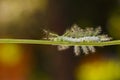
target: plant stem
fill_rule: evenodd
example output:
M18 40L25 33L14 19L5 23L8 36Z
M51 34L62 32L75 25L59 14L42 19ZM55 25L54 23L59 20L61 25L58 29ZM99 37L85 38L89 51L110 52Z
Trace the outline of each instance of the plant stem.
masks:
M103 46L116 45L120 45L120 40L109 41L103 42L79 42L81 43L75 42L77 43L73 42L69 42L55 41L43 40L39 40L25 39L0 39L0 43L2 44L5 43L3 44L7 43L18 44L38 44L51 45L64 45L73 46L78 45L79 46L83 45L90 46L88 45L95 46Z

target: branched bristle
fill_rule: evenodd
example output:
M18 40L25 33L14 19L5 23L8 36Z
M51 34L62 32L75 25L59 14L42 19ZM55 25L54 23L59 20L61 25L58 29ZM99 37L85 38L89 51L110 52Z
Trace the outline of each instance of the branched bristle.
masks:
M87 46L81 46L81 47L83 51L83 53L88 54L89 52Z
M110 37L107 36L109 35L101 35L99 36L101 41L109 41L113 39Z
M93 28L86 28L85 31L84 35L87 36L92 36L94 32Z
M96 36L100 34L101 32L101 27L96 28L95 30L92 28L87 27L86 29L83 29L78 26L79 25L74 24L71 28L72 29L68 29L62 36L64 36L76 38L87 36Z
M95 48L92 46L88 46L88 49L92 52L94 53L95 52Z
M58 50L60 51L65 50L69 48L69 46L58 45Z
M96 28L93 35L95 36L100 34L102 30L100 26L97 28Z
M49 39L60 36L57 34L44 29L43 31L46 33L46 37L43 39Z
M74 51L75 55L79 55L80 53L80 47L78 46L74 46Z

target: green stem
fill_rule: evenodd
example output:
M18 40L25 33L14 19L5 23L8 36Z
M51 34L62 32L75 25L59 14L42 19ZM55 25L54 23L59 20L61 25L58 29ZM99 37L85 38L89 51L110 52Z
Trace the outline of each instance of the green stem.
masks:
M43 40L39 40L25 39L0 39L0 43L8 43L21 44L38 44L51 45L64 45L73 46L78 45L79 46L83 45L90 46L88 45L95 46L103 46L116 45L120 45L120 40L109 41L105 42L82 42L78 43L72 42L65 42L55 41Z

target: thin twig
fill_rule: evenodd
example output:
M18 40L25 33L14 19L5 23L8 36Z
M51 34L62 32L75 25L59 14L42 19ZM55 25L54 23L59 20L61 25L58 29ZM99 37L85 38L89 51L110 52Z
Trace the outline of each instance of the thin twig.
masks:
M37 44L50 45L62 45L73 46L77 45L80 46L84 45L88 46L92 45L90 46L105 46L116 45L120 45L120 40L116 40L104 42L67 42L63 41L65 42L59 41L55 41L43 40L39 40L25 39L0 39L0 43L2 44L5 43L3 44L7 43L18 44Z

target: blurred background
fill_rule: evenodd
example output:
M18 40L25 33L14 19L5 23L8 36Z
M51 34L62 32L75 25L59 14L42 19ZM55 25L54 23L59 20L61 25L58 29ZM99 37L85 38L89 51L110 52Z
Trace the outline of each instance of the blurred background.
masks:
M64 33L65 30L71 27L71 25L76 24L83 28L88 27L92 27L96 28L97 26L101 26L103 30L102 33L105 34L107 33L109 36L113 37L114 40L119 39L120 39L120 0L0 0L0 38L31 39L41 39L46 35L43 33L43 29L47 29L57 33L60 35ZM120 46L118 46L96 47L97 51L93 54L91 53L87 55L82 54L78 56L75 56L73 52L73 48L63 51L58 51L56 46L47 45L43 45L11 44L0 44L0 80L120 80Z

